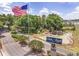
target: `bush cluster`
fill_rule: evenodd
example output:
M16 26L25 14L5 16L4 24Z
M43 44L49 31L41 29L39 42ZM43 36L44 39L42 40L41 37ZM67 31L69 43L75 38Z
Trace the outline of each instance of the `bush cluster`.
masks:
M24 43L28 43L25 41L29 39L25 36L16 34L12 34L12 38L13 37L15 41L23 42Z
M42 51L42 48L44 48L44 44L40 41L36 40L32 40L30 43L30 47L31 47L33 51Z

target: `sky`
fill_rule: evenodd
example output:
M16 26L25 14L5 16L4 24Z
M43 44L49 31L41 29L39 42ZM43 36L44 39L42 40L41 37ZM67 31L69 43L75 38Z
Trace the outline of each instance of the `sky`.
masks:
M13 14L12 9L14 6L22 6L26 4L27 4L29 8L28 9L29 14L37 15L41 15L40 16L45 14L46 15L53 13L60 15L63 19L67 20L74 19L79 19L79 2L2 2L4 3L0 2L0 14Z
M27 4L28 6L28 3L26 2L0 2L0 14L15 14L12 12L12 8L15 6L19 6L20 7Z

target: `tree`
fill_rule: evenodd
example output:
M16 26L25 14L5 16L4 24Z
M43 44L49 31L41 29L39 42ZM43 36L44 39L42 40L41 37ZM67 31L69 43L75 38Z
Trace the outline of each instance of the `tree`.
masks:
M24 15L26 16L22 16L17 19L15 23L15 25L17 28L18 30L19 28L22 33L28 33L28 15Z
M9 30L11 30L11 27L14 23L15 17L13 15L9 14L6 15L5 25L7 25Z
M42 27L42 21L40 16L34 15L29 15L29 32L32 33L39 33L41 31Z
M46 28L46 16L44 15L42 15L42 27L45 28Z
M50 14L46 17L44 14L42 17L36 15L32 15L28 14L30 15L20 16L22 17L17 17L17 19L14 23L12 28L19 31L23 33L28 33L29 34L34 33L38 33L42 32L43 29L46 29L50 31L51 32L54 30L62 30L63 24L63 20L59 15L55 14Z
M4 22L0 21L0 35L1 35L3 28L3 23Z
M36 40L32 40L30 43L30 47L31 47L33 51L42 51L42 48L44 48L44 44L40 41Z
M47 25L47 29L51 30L52 26L54 29L55 30L62 30L63 24L63 20L59 15L55 14L49 14L47 17L47 21L46 19Z
M0 21L0 29L3 28L3 22Z
M0 21L5 22L6 20L6 16L7 15L3 14L1 15L0 16Z

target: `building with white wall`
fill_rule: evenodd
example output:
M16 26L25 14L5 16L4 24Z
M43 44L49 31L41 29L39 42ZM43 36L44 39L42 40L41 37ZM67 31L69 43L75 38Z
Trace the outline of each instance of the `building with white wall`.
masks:
M71 24L70 23L75 25L79 25L79 19L74 19L76 20L65 20L63 21L67 24Z

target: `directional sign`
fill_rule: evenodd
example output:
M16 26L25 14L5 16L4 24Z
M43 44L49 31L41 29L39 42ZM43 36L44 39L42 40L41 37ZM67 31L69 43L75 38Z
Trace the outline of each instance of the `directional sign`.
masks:
M47 36L46 41L52 44L62 44L62 39L58 38L48 37Z

